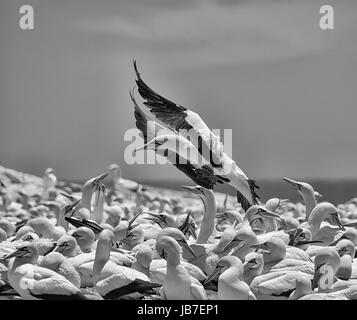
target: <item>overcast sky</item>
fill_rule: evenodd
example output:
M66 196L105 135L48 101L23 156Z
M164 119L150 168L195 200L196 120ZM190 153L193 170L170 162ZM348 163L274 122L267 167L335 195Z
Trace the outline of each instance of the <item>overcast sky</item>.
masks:
M210 128L233 129L233 158L249 177L260 179L287 176L298 178L357 178L357 1L353 0L238 0L144 0L67 0L63 1L47 0L28 1L2 0L0 4L0 164L17 169L41 175L46 167L53 167L60 178L73 179L84 179L99 173L109 164L115 162L121 166L126 177L140 180L165 179L184 179L183 175L170 166L125 165L123 153L128 144L122 139L126 130L135 126L128 90L133 87L135 78L131 59L136 59L144 80L163 95L198 112ZM335 10L335 30L323 31L319 28L319 7L327 3L333 5ZM19 25L19 7L24 4L32 4L35 12L35 30L20 30Z

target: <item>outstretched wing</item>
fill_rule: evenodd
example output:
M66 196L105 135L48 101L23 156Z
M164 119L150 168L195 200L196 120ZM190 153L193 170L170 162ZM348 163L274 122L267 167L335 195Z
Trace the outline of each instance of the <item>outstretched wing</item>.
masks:
M136 82L138 87L138 92L144 100L144 104L149 108L151 113L154 114L156 119L160 121L166 126L176 131L180 131L182 135L193 143L203 157L210 161L211 165L218 168L222 167L222 154L224 151L220 138L212 133L212 132L198 114L188 109L165 98L150 88L142 79L136 65L136 61L134 61L134 67L137 78Z
M222 184L228 181L225 178L214 174L212 167L209 165L205 165L199 168L192 165L188 160L183 158L177 153L175 153L169 150L164 151L160 150L160 155L165 156L169 162L182 172L197 184L208 189L212 189L216 183ZM163 129L164 127L159 124L148 117L139 107L132 93L130 91L130 96L133 102L134 106L134 115L136 120L136 124L137 128L141 131L145 143L155 137L157 133L158 128ZM175 134L180 134L171 128L170 133Z

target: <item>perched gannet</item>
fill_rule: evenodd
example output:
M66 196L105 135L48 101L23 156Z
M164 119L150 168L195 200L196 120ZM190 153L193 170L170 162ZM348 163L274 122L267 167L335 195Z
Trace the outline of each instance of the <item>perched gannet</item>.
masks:
M34 300L44 299L79 300L86 300L87 298L81 293L79 289L64 277L58 273L52 270L35 265L37 261L39 254L38 250L35 244L27 242L20 245L16 251L8 255L5 259L15 258L10 269L8 271L8 278L9 282L19 295L25 299Z
M288 271L284 270L280 270L256 276L251 282L250 287L253 293L254 293L258 300L286 300L290 298L294 291L296 291L298 285L297 280L301 279L302 282L311 282L313 276L309 274L299 271Z
M43 257L42 258L39 264L40 267L42 267L50 269L56 272L64 277L74 285L78 288L80 288L81 280L81 279L78 273L75 269L72 264L70 264L62 254L58 252L50 252L50 253Z
M71 234L75 239L82 252L85 253L92 251L94 242L95 242L95 235L93 231L89 228L85 227L81 227L79 228L78 228Z
M224 152L223 145L218 136L215 136L198 114L182 106L172 102L152 90L141 78L140 74L137 69L136 63L134 60L134 67L137 78L136 83L138 87L138 92L144 100L144 104L149 108L151 113L166 127L177 132L180 130L181 137L188 142L190 139L192 145L209 163L217 174L225 179L227 183L234 187L237 192L237 200L241 203L243 208L246 210L252 205L257 203L258 196L255 192L255 188L258 188L254 180L249 180L245 174L229 156ZM175 151L177 147L171 148L167 146L169 150ZM189 144L182 142L183 146ZM168 135L169 140L171 135Z
M116 299L120 297L135 294L135 296L140 295L162 285L151 283L149 278L145 274L134 269L118 265L110 261L110 252L115 240L114 234L109 230L103 230L100 234L94 260L92 264L93 270L93 281L95 286L95 290L105 299Z
M73 236L69 235L65 235L58 239L54 251L57 252L61 253L63 256L68 257L73 257L81 253L82 253L80 249L77 245L77 241L76 240Z
M219 300L256 300L256 298L250 289L249 285L242 280L243 276L243 265L240 259L234 256L225 256L220 259L217 263L216 267L212 274L207 277L206 283L218 277L218 291L217 295Z
M336 248L335 248L340 257L340 266L336 272L336 277L343 280L347 280L351 278L352 272L353 258L354 260L356 250L354 245L352 241L346 239L342 239L336 244Z
M282 179L287 182L291 185L297 188L298 192L302 197L305 203L306 208L305 213L305 221L308 221L310 214L317 204L314 188L309 184L305 182L301 182L293 180L289 178L286 177Z
M167 260L167 271L163 286L160 292L162 299L169 300L203 300L207 299L206 293L200 282L189 274L185 268L181 265L180 251L180 247L176 240L167 236L162 236L157 240L156 249L159 253L161 257Z
M308 220L304 223L299 226L301 228L305 228L310 230L312 234L312 240L316 240L321 241L321 246L329 244L334 241L336 234L341 230L345 230L339 218L338 210L335 206L327 202L323 202L316 205L309 216ZM329 223L323 221L329 219L334 225L334 226Z
M249 252L245 257L243 268L244 268L243 277L244 282L245 282L250 285L250 284L255 277L260 275L262 273L264 265L264 261L263 256L261 253L255 252Z

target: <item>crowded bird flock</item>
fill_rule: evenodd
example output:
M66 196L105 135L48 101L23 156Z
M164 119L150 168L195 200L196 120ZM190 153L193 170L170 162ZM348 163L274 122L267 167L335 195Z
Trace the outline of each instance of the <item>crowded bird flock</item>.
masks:
M310 184L284 177L286 188L294 188L302 199L298 204L277 196L264 203L260 200L257 191L259 183L251 180L225 152L219 138L213 134L198 114L161 96L144 82L134 61L136 85L130 95L136 127L140 130L144 143L138 150L154 150L193 181L193 186L183 186L181 191L174 192L142 185L122 177L120 167L114 163L82 184L58 181L53 168L46 169L42 178L19 173L0 166L0 299L54 299L100 300L105 299L184 300L312 300L329 299L348 300L357 299L357 260L355 256L357 241L357 198L338 205L327 202ZM235 191L237 197L216 193L213 188L218 184L229 184ZM201 164L194 160L203 155L207 161ZM142 107L135 96L136 92L142 99Z

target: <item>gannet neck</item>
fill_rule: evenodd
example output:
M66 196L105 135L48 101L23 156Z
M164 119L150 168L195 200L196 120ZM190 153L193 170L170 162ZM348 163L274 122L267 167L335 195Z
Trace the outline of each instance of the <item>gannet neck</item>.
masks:
M96 249L95 255L95 259L93 267L93 272L94 282L96 282L95 278L100 274L103 268L110 258L110 253L111 243L109 239L99 239L98 242Z
M214 192L211 190L206 189L205 192L205 196L201 198L203 202L206 209L206 211L203 217L198 237L196 243L201 244L205 244L208 240L212 233L214 229L215 218L217 210Z
M94 192L92 183L89 183L84 185L82 193L81 206L91 211L91 201L93 192Z
M306 192L302 193L304 200L306 209L305 210L306 212L305 221L308 221L310 215L313 209L316 207L317 203L316 199L315 194L312 189L312 192Z
M96 195L94 207L91 215L91 219L97 222L97 223L101 223L103 219L104 208L105 194L101 189L98 189L95 194Z
M57 226L63 227L68 232L69 224L65 219L65 207L62 208L58 208L58 210L56 209L57 222L56 225Z

